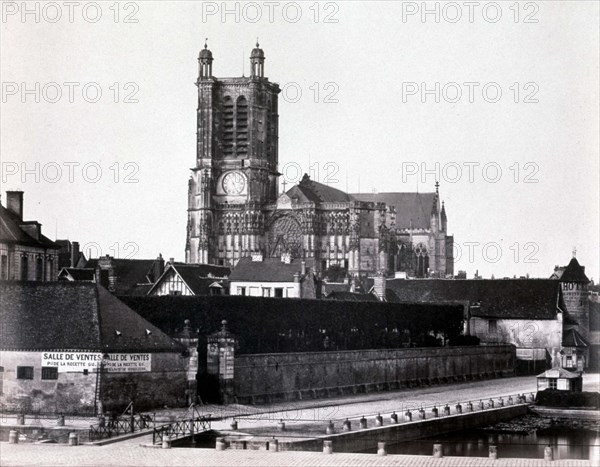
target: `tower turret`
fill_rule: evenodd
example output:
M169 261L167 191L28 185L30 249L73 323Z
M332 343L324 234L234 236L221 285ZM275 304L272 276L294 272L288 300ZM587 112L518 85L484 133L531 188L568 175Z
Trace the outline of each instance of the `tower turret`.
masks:
M204 48L200 52L198 59L199 63L199 80L207 79L212 77L212 66L213 58L212 53L207 47L207 38L205 41Z
M444 232L448 231L447 230L447 217L445 208L445 204L442 200L441 219L441 230Z
M258 40L257 39L256 47L252 50L250 58L251 64L251 78L264 78L264 65L265 57L264 52L259 46Z
M589 312L588 289L589 280L585 274L584 269L579 263L574 255L559 279L561 287L564 304L568 313L577 323L577 330L584 338L588 338L589 322Z

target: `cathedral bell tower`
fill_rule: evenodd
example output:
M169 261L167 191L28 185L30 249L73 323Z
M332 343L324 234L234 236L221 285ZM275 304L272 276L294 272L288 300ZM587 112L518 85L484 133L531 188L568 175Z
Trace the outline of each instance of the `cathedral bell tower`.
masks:
M197 123L197 149L196 164L191 170L188 199L188 227L186 247L186 262L232 265L240 258L263 250L265 206L275 202L278 194L278 102L279 86L264 77L264 53L257 43L250 56L251 72L250 77L214 78L212 69L213 57L206 43L199 56Z

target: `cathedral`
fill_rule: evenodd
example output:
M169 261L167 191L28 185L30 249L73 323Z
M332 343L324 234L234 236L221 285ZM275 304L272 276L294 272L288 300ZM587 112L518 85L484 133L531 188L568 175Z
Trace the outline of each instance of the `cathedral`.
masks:
M279 194L278 149L278 102L279 86L264 76L265 54L257 43L250 56L250 77L214 78L212 71L213 56L206 43L199 56L197 127L197 158L189 181L186 262L234 266L243 257L277 257L299 259L311 258L317 274L325 274L332 266L352 276L363 275L404 273L409 277L448 277L453 275L453 237L447 234L447 218L444 204L440 200L438 183L432 193L382 193L350 194L312 180L306 174L299 183L283 193Z

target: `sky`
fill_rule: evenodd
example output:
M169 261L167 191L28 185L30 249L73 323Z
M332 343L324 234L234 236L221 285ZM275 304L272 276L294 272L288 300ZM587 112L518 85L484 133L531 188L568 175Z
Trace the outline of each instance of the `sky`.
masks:
M187 215L187 180L195 160L198 54L206 39L214 57L214 77L248 76L250 51L258 40L266 55L265 75L282 86L279 102L279 169L287 183L296 183L305 171L318 181L348 192L432 192L437 179L448 216L448 231L455 237L455 269L486 277L548 277L556 265L567 265L574 251L589 277L599 281L599 3L590 1L470 2L194 2L182 1L80 2L76 5L60 2L2 2L0 69L2 88L0 136L2 203L5 190L24 190L25 218L41 221L45 236L79 241L86 254L138 258L164 257L184 261Z

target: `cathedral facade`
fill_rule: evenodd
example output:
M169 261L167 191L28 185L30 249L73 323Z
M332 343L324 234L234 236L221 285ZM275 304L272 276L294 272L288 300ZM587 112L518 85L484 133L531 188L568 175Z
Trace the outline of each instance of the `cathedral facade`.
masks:
M440 201L438 184L434 193L385 193L349 194L312 180L306 174L299 183L279 195L278 148L278 84L270 82L264 75L265 54L258 44L251 52L250 77L215 78L212 73L213 55L205 45L199 56L197 127L197 158L189 181L186 262L234 266L241 258L249 256L307 258L314 260L316 273L324 273L333 266L351 275L384 274L389 275L401 271L415 277L444 277L453 275L453 237L447 235L447 219L444 205Z

